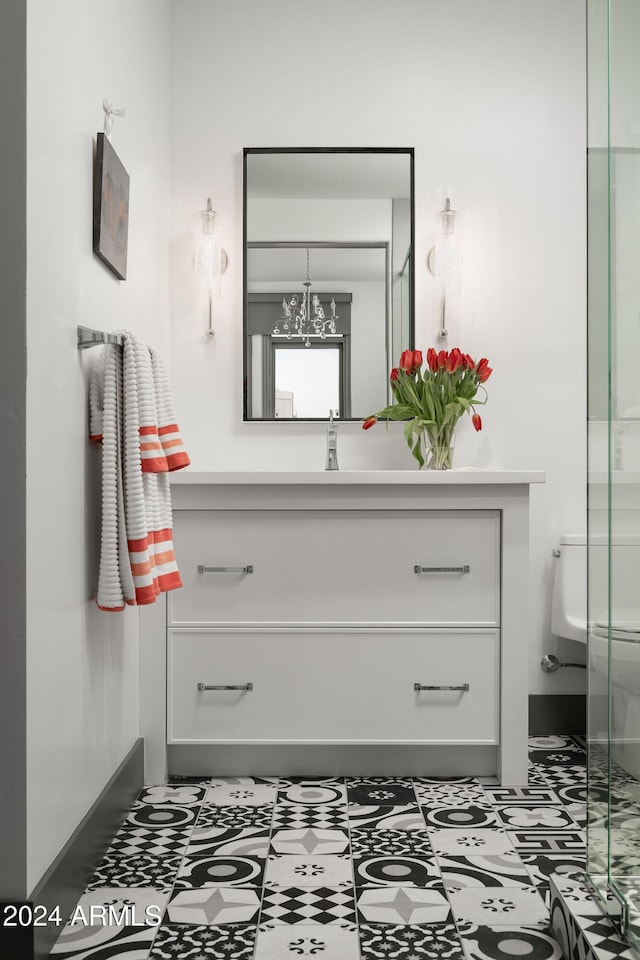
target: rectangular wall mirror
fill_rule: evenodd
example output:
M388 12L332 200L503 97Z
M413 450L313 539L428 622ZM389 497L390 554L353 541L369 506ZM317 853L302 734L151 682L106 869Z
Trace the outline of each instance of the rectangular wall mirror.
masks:
M414 349L414 157L412 148L301 148L244 148L244 420L327 420L332 409L338 419L360 420L390 402L389 372L404 349Z

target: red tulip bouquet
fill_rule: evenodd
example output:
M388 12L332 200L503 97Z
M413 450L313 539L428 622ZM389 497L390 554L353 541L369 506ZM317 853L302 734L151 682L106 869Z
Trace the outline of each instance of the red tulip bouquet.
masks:
M405 421L404 434L412 453L421 468L425 465L433 469L449 469L452 465L454 432L459 418L465 413L472 413L472 422L476 431L482 430L482 420L475 407L486 403L487 396L484 384L493 371L485 357L476 362L467 354L463 354L457 347L449 351L428 348L426 369L422 372L423 352L406 350L402 353L398 367L391 370L390 381L395 402L365 420L362 429L369 429L380 419ZM482 399L477 398L480 387L484 394Z

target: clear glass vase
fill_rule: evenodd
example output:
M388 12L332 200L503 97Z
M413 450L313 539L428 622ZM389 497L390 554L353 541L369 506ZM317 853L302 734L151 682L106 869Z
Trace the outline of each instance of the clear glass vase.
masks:
M451 469L453 464L455 429L455 424L451 424L446 429L440 428L435 436L431 436L427 430L424 431L423 442L425 453L424 469L442 470Z
M426 452L425 469L442 470L451 469L453 464L453 458L454 448L453 443L448 444L439 442L438 443L430 445Z

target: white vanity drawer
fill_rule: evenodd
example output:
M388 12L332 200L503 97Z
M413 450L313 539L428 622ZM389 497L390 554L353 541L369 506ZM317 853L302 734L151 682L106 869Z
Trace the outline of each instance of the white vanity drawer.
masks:
M175 624L335 623L425 624L445 627L499 625L499 594L500 520L498 511L318 510L220 510L179 510L174 517L174 545L184 587L169 594L169 622Z
M169 667L168 742L267 743L344 743L498 744L498 692L499 658L498 630L391 632L355 629L335 632L255 631L169 630ZM199 689L199 685L237 687L241 689ZM416 684L443 689L415 690Z

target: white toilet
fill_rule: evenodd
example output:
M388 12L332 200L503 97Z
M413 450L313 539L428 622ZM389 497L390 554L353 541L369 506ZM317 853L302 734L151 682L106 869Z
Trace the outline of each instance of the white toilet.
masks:
M590 537L589 556L590 619L587 621L587 536L583 535L562 535L556 556L551 611L552 634L588 645L589 666L602 680L602 690L606 690L610 662L613 696L614 730L617 740L624 742L640 740L640 535L615 536L612 541L612 563L613 605L611 658L609 662L608 623L608 541L605 535Z

